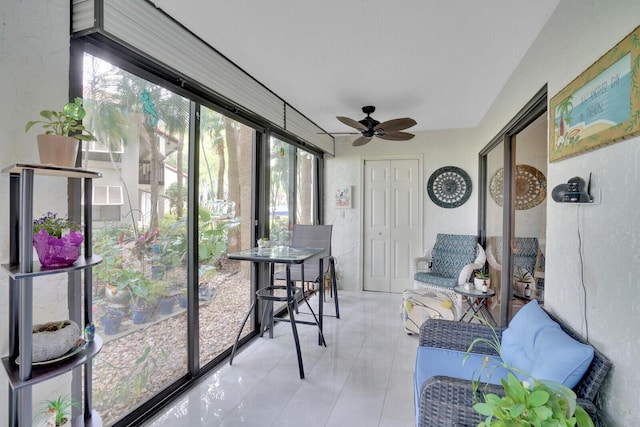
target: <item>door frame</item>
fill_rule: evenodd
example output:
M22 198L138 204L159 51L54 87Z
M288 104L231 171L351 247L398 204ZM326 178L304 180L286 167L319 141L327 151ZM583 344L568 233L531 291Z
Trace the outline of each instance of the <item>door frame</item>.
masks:
M478 207L478 235L481 245L486 249L486 208L489 195L487 190L489 181L487 163L487 156L492 150L502 143L504 148L503 167L503 195L502 260L511 260L511 248L510 243L513 237L515 227L514 222L515 217L512 182L512 177L515 166L515 156L512 145L515 141L515 136L542 115L547 113L547 85L545 84L509 122L479 153L478 182L479 186ZM501 280L501 301L510 301L512 290L511 279L514 273L512 263L504 261L502 265ZM508 320L511 316L511 305L503 302L500 307L499 324L505 328L508 324Z
M361 157L359 178L360 180L359 187L361 190L358 198L361 211L359 229L359 237L360 243L359 254L359 290L364 292L364 229L365 225L364 218L365 180L365 161L394 160L418 160L418 179L419 183L418 200L418 213L419 227L421 231L420 240L420 255L424 254L424 207L424 165L423 154L419 153L411 153L409 154L370 155Z

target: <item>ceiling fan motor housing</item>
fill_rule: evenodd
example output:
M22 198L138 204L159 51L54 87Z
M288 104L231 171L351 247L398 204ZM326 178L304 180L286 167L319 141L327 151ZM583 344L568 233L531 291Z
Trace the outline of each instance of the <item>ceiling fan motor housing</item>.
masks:
M367 131L362 131L363 136L368 137L374 137L375 133L374 129L380 122L370 117L370 114L376 111L374 106L363 106L362 111L368 116L358 122L367 127Z

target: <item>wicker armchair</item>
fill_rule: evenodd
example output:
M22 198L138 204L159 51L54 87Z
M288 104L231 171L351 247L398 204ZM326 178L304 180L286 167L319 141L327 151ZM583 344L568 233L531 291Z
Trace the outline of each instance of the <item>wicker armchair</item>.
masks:
M472 381L443 376L433 376L423 383L420 390L419 412L419 427L475 426L485 419L473 409L474 399ZM419 342L420 346L426 346L463 351L467 350L471 342L476 338L492 339L493 334L489 326L478 324L457 322L438 319L429 319L422 325ZM574 390L578 398L578 402L590 415L596 426L603 426L598 417L595 402L596 396L612 364L608 358L594 347L594 357L587 371ZM579 342L586 343L584 339L561 321L550 314L553 320L557 322L565 332ZM474 353L495 355L496 353L486 344L480 343L474 346ZM502 386L488 384L486 392L504 395ZM495 328L496 335L500 338L504 329ZM483 392L485 386L481 385Z
M433 249L423 257L413 258L412 270L414 281L414 289L428 289L448 295L455 304L456 317L459 319L463 311L462 302L462 296L453 291L454 286L465 283L470 280L472 272L483 267L486 259L485 253L481 245L477 243L477 237L472 235L438 234Z
M514 264L514 269L522 269L529 273L535 281L536 296L539 301L543 301L544 283L544 256L540 248L538 239L534 237L515 237L512 242L512 248ZM502 237L498 236L492 236L487 239L486 258L489 265L490 274L493 276L492 285L496 292L496 302L500 301L501 291L502 252Z

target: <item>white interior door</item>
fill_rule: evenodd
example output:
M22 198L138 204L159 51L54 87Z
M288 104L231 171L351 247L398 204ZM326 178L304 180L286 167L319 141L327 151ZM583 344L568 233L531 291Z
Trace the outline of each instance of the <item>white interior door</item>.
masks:
M401 160L366 160L364 167L364 255L363 269L364 289L374 291L399 292L412 287L411 268L411 260L419 254L422 232L420 228L419 183L419 161L415 159L403 159Z

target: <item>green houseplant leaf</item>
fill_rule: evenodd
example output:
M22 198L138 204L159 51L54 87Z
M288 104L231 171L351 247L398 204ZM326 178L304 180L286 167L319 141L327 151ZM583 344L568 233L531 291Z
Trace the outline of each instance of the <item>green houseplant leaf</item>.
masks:
M76 98L73 102L65 104L62 111L44 110L40 112L40 116L46 120L28 121L25 126L25 132L28 132L35 124L40 124L45 134L51 134L61 136L70 136L85 141L91 141L96 139L94 135L86 129L83 125L79 123L85 116L86 112L82 105L83 101L82 98Z
M501 366L510 371L505 379L500 380L505 396L500 396L493 393L487 393L483 395L484 403L476 396L480 388L480 376L474 376L473 387L475 398L474 410L487 418L477 427L502 427L521 426L544 427L594 427L593 421L584 409L577 404L577 396L571 389L557 382L544 380L540 381L521 371L508 365L502 356L500 341L492 327L493 335L492 339L478 338L471 343L463 360L470 354L474 346L480 343L494 348L502 361ZM530 380L523 384L517 379L514 373ZM534 386L528 385L531 380ZM483 323L487 324L483 319L479 319Z

